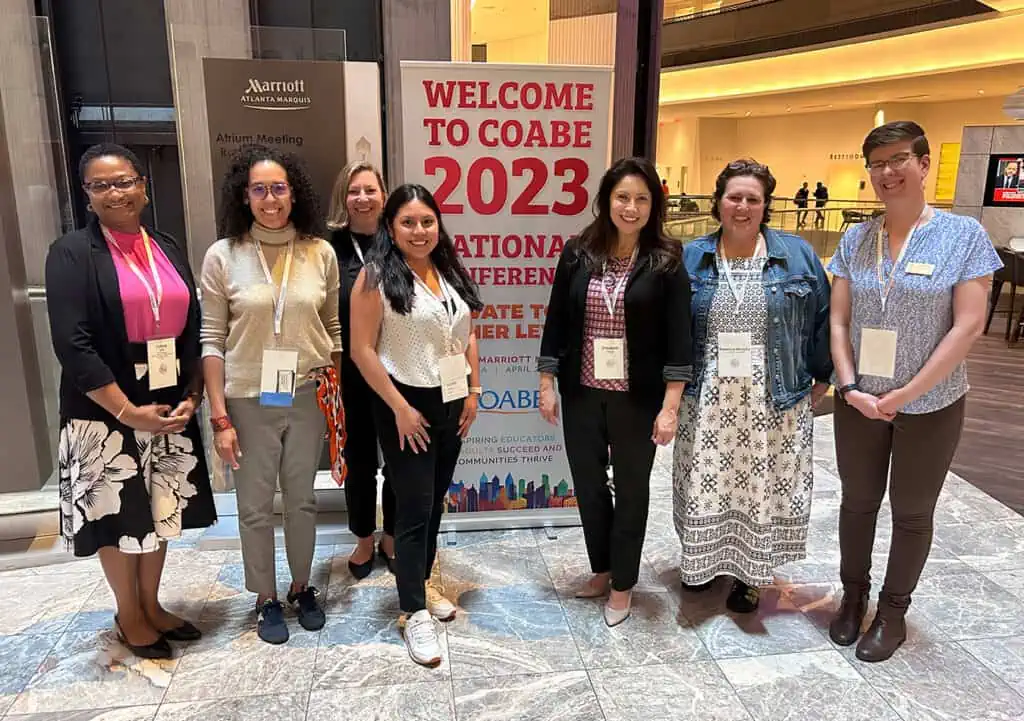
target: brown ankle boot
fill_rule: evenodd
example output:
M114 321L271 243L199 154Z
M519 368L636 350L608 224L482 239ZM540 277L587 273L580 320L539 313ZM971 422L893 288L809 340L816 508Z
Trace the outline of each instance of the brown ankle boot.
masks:
M899 609L887 608L880 603L878 612L869 628L860 641L856 650L856 656L859 660L870 663L886 661L902 646L906 639L905 609Z
M829 626L829 635L833 642L841 646L850 646L859 638L861 626L867 610L868 602L868 590L858 587L847 587L844 591L843 599L839 610Z

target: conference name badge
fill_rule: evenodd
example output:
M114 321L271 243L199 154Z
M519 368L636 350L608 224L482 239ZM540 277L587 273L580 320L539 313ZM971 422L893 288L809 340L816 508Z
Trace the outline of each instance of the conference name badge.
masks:
M598 338L593 340L594 346L594 374L596 380L625 380L625 341L621 338Z
M864 328L861 333L860 352L858 362L858 372L862 375L874 376L889 379L894 378L896 357L897 331L871 328Z
M260 400L260 405L272 407L292 407L296 383L298 359L298 352L294 350L270 349L264 349L261 371Z
M443 402L447 403L467 397L469 393L466 360L464 354L452 354L439 359L439 370Z
M750 378L753 374L751 333L747 332L739 332L735 333L719 332L718 337L718 376L725 378Z
M915 262L909 262L906 267L906 272L910 275L929 277L933 275L935 268L934 264Z
M174 338L147 340L147 367L149 378L149 389L153 391L176 386L178 382L178 367L176 355L176 344Z

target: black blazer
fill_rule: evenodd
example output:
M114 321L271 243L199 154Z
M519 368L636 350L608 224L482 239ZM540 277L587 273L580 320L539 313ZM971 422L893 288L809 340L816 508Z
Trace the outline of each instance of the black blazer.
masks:
M64 235L52 244L46 257L45 280L52 345L61 367L60 412L62 417L89 420L109 420L109 414L87 397L86 393L116 382L131 401L137 405L151 402L148 386L136 379L135 366L138 350L129 345L115 264L97 220L93 218L87 227ZM201 377L199 332L201 314L194 280L185 250L171 236L148 229L151 239L162 249L189 289L190 302L186 327L175 343L180 366L178 393L183 400Z
M681 258L676 268L655 273L649 253L640 252L626 285L624 303L630 393L653 408L659 407L663 399L666 381L692 381L692 355L689 277ZM557 266L541 343L538 371L557 373L559 389L563 397L570 397L580 389L587 291L592 274L574 244L568 244L564 250Z
M377 241L377 236L352 233L349 226L333 230L328 241L338 257L340 277L339 304L339 318L341 323L343 364L347 367L350 362L351 306L351 294L363 265L353 247L353 238L358 242L365 258L369 257L371 250Z

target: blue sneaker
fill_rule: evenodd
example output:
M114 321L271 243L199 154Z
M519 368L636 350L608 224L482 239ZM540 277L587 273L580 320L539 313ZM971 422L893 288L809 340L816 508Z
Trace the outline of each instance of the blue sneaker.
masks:
M297 593L288 593L287 600L297 614L300 625L307 631L316 631L322 629L326 620L325 613L317 598L317 591L315 587L310 586Z
M268 599L258 609L257 630L259 638L268 643L278 645L289 641L289 632L284 616L283 606L279 601Z

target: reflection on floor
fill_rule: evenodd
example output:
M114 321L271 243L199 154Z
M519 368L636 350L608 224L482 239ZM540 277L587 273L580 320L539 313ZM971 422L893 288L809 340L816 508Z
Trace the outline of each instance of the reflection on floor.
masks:
M912 608L910 641L891 662L870 666L856 661L850 650L833 647L824 630L837 601L838 554L836 536L838 493L829 417L818 420L816 492L808 559L779 570L776 584L763 593L760 612L742 619L723 611L725 583L701 597L682 593L677 579L678 545L672 529L668 454L659 454L644 564L632 619L612 630L603 625L599 602L573 600L572 589L588 572L580 530L563 530L555 541L536 531L462 534L441 552L439 574L461 612L443 631L444 664L437 670L422 669L409 661L396 629L394 580L382 570L355 584L345 568L346 547L319 547L314 582L325 592L329 622L319 634L303 632L291 618L291 643L276 648L258 642L252 630L252 597L244 591L238 551L197 551L195 535L178 543L169 557L163 596L171 607L201 624L207 636L168 662L141 661L128 655L111 635L112 601L94 560L0 573L0 716L6 721L216 721L263 719L333 721L541 721L758 721L793 720L992 721L1024 717L1024 519L953 475L940 503L934 550ZM892 521L887 514L880 523L876 573L880 579ZM280 555L279 581L285 584L287 564Z

